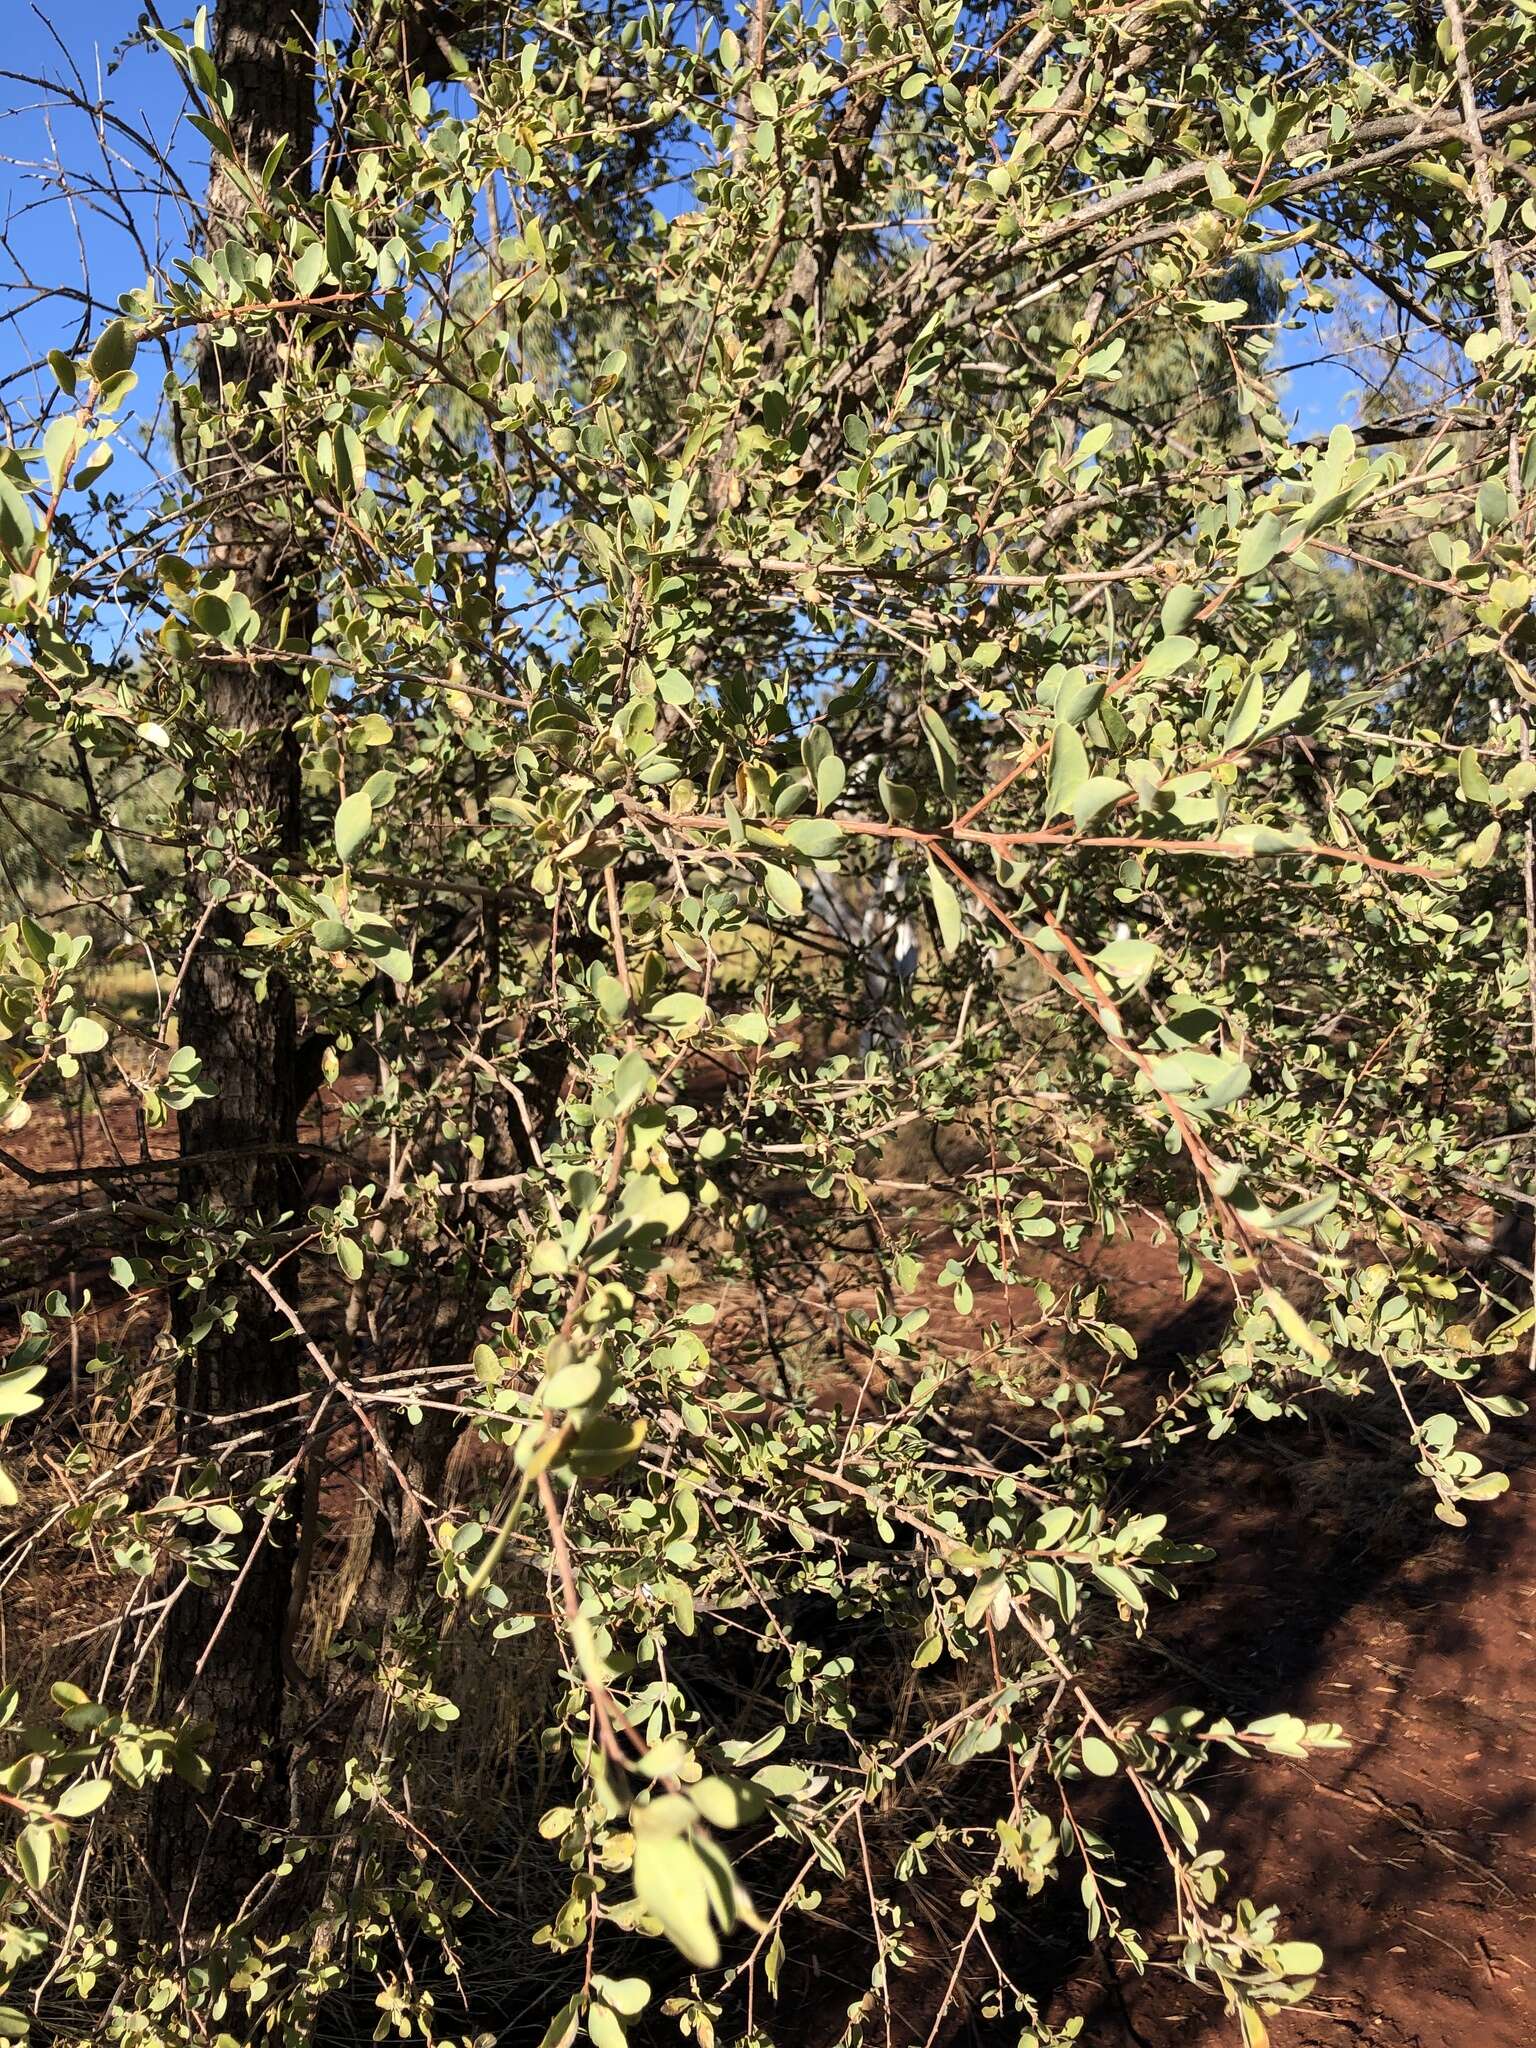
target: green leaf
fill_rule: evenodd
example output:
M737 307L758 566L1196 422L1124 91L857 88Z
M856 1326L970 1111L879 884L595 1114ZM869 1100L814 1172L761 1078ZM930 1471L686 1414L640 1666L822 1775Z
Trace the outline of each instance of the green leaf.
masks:
M189 615L196 626L212 638L224 640L230 638L235 618L227 600L217 592L204 590L194 598L189 609Z
M680 1034L695 1030L707 1016L707 1006L702 996L690 991L679 991L664 996L650 1006L646 1014L649 1020Z
M1166 1095L1191 1095L1203 1093L1204 1107L1211 1108L1223 1107L1240 1098L1251 1081L1251 1072L1245 1063L1228 1054L1217 1054L1190 1047L1184 1051L1157 1059L1151 1068L1151 1079L1154 1086Z
M1311 682L1310 674L1304 672L1287 685L1254 736L1260 739L1269 738L1291 724L1299 715L1304 707L1310 692Z
M937 712L926 704L919 706L919 717L937 769L941 790L946 799L953 799L958 792L959 782L957 748L953 737L944 721Z
M1052 707L1055 720L1058 724L1078 726L1097 709L1105 694L1105 684L1101 678L1074 673L1063 679L1057 690Z
M1199 610L1203 595L1195 585L1177 584L1166 593L1160 611L1160 622L1163 635L1170 639L1180 635Z
M336 427L333 438L336 482L340 491L347 495L353 495L364 487L366 480L366 460L361 440L349 422L342 422Z
M65 1033L65 1050L73 1056L82 1056L92 1054L105 1048L109 1042L109 1033L105 1025L93 1017L79 1016L72 1020Z
M1470 801L1481 803L1490 802L1492 794L1491 786L1483 769L1478 750L1469 744L1460 750L1457 761L1458 784L1462 795Z
M823 861L835 858L842 844L843 835L839 826L830 820L822 818L795 818L785 827L785 836L794 849L810 860Z
M625 2017L634 2018L642 2012L651 1999L651 1986L645 1979L637 1977L613 1979L597 1972L593 1980L594 1991L604 2003Z
M357 255L357 241L355 228L349 211L340 199L333 197L326 200L324 215L324 246L327 265L332 275L339 278L346 267Z
M622 1020L629 1008L629 998L622 984L612 975L602 972L596 979L593 990L599 1009L607 1022L616 1023Z
M1108 1591L1134 1614L1146 1613L1147 1608L1146 1599L1139 1585L1124 1568L1112 1563L1093 1566L1093 1576Z
M1280 551L1284 537L1284 525L1274 514L1266 512L1240 539L1235 562L1235 572L1242 579L1261 574Z
M724 1019L724 1027L728 1034L744 1044L761 1045L767 1041L770 1030L769 1020L761 1010L747 1010Z
M359 790L345 798L338 808L334 824L334 837L337 852L343 864L347 865L366 841L372 829L374 818L372 802L366 790Z
M109 324L98 339L87 362L90 374L97 383L102 384L131 370L135 358L137 345L126 322L120 319Z
M313 241L305 248L294 262L292 276L294 296L304 300L313 297L326 272L327 256L325 245L319 241Z
M1330 1362L1330 1351L1287 1297L1266 1284L1262 1290L1263 1302L1284 1334L1297 1348L1321 1368Z
M55 1812L65 1819L82 1819L97 1811L111 1796L112 1787L108 1779L99 1778L80 1780L66 1787L53 1804Z
M1074 728L1066 724L1054 727L1046 801L1047 820L1071 808L1081 788L1089 780L1089 761L1084 744Z
M631 1108L654 1088L656 1078L642 1053L631 1048L620 1060L611 1085L615 1114L622 1114Z
M1113 979L1125 985L1140 985L1149 977L1159 958L1159 947L1149 940L1128 938L1111 942L1094 955L1095 964Z
M361 917L346 935L351 947L365 956L377 970L398 984L407 984L412 980L413 962L409 952L392 929L381 919Z
M1271 2048L1271 2038L1261 2014L1257 2008L1245 2000L1238 2000L1237 2012L1242 2038L1242 2048Z
M688 1798L699 1814L711 1827L728 1830L747 1824L762 1813L765 1803L764 1788L760 1785L742 1777L705 1777L689 1787Z
M1289 1977L1314 1977L1322 1971L1325 1960L1323 1950L1314 1941L1294 1940L1275 1944L1273 1951L1278 1969Z
M584 1425L564 1462L574 1476L589 1478L610 1476L628 1464L642 1445L646 1435L646 1423L639 1419L630 1420L601 1413Z
M1113 338L1105 345L1084 358L1080 365L1079 373L1083 378L1109 376L1124 355L1127 345L1126 338L1122 335Z
M13 560L18 562L31 556L37 544L38 531L29 502L4 475L0 473L0 545Z
M1144 659L1142 670L1144 679L1156 680L1168 677L1188 665L1199 652L1199 642L1185 635L1172 635L1155 644Z
M1115 1776L1120 1768L1120 1759L1116 1751L1102 1738L1092 1733L1083 1737L1080 1743L1080 1754L1085 1768L1096 1776L1107 1778Z
M841 760L829 753L817 762L814 771L814 786L818 807L824 810L830 807L843 793L847 780L847 771Z
M1476 511L1479 524L1485 529L1497 529L1507 522L1509 515L1509 498L1507 489L1503 482L1496 478L1490 478L1480 487L1476 502Z
M563 1366L542 1383L538 1396L540 1404L548 1408L564 1410L585 1406L597 1397L605 1384L602 1367L594 1360L578 1360Z
M1277 857L1298 850L1305 842L1303 835L1297 832L1259 824L1236 822L1223 828L1221 838L1222 844L1257 857Z
M594 2048L627 2048L628 2038L626 2030L617 2015L604 2004L594 2003L589 2008L587 2016L587 2031Z
M43 1406L42 1398L31 1391L45 1376L46 1366L38 1364L20 1366L0 1374L0 1420L32 1413Z
M688 1196L680 1189L670 1189L653 1174L632 1174L625 1182L621 1202L621 1214L634 1224L659 1223L667 1233L678 1228L686 1218L689 1207Z
M571 2048L577 2037L580 2023L581 2001L579 1996L573 1996L555 2012L540 2040L537 2048Z
M1269 1227L1276 1230L1287 1229L1305 1229L1332 1212L1338 1205L1341 1190L1336 1183L1315 1196L1298 1201L1275 1214L1269 1219Z
M30 1823L22 1829L16 1840L16 1858L26 1882L37 1891L47 1886L52 1867L52 1831L46 1824Z
M721 1949L713 1921L715 1888L710 1871L694 1840L687 1835L659 1836L646 1834L635 1837L633 1874L636 1899L659 1924L666 1935L689 1961L702 1968L713 1968L719 1964Z
M54 420L46 430L43 443L43 456L50 483L55 493L59 491L79 449L83 434L83 423L77 415L69 414Z
M1241 748L1258 730L1262 720L1264 705L1264 689L1262 676L1256 673L1249 677L1239 692L1228 719L1222 741L1223 751L1231 752Z
M963 935L963 915L959 896L947 876L937 864L930 860L928 867L928 881L930 894L939 928L941 943L946 951L953 951L959 944Z
M909 785L891 780L883 767L878 771L877 786L879 795L888 819L894 823L905 824L914 817L917 809L916 791Z
M1078 786L1070 804L1074 825L1079 832L1083 831L1107 809L1131 792L1131 785L1117 777L1091 776Z
M765 862L761 871L764 890L773 904L788 917L798 919L804 914L804 894L800 884L791 872L770 862Z

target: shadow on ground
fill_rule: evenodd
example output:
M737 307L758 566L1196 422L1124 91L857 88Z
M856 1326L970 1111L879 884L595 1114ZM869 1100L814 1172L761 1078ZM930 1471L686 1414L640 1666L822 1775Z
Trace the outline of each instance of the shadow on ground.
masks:
M1282 1710L1341 1723L1352 1746L1299 1764L1233 1761L1201 1782L1237 1896L1281 1905L1289 1933L1321 1943L1329 1964L1310 2003L1271 2021L1273 2048L1518 2048L1536 2037L1536 1791L1529 1762L1536 1717L1536 1471L1528 1422L1505 1426L1496 1460L1512 1473L1510 1493L1475 1510L1466 1530L1445 1529L1387 1414L1338 1410L1303 1431L1271 1429L1180 1462L1147 1490L1180 1539L1209 1543L1217 1558L1185 1578L1185 1602L1157 1614L1147 1643L1127 1648L1112 1677L1116 1703L1145 1712L1188 1703L1243 1719ZM1234 2020L1170 1969L1136 1977L1082 1940L1080 1922L1059 1911L1023 1924L998 1958L1057 2024L1079 2015L1089 2048L1211 2048L1238 2039ZM1131 1914L1145 1933L1174 1932L1167 1881L1133 1798L1121 1793L1111 1826L1132 1851ZM1143 1345L1143 1361L1165 1363L1208 1337L1185 1314L1162 1324ZM972 2030L985 2048L1013 2048L1017 2024Z

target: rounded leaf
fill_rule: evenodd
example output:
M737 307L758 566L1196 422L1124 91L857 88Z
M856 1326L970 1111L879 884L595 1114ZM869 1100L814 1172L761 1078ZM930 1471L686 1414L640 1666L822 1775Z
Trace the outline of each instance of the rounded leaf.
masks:
M370 834L374 817L372 801L366 790L359 790L345 798L338 808L334 825L334 837L337 852L343 864L349 864Z

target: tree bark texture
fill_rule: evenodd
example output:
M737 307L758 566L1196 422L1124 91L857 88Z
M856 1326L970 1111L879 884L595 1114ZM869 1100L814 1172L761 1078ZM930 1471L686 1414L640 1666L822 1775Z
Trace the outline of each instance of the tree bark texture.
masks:
M257 981L239 917L210 897L210 877L194 865L187 878L194 943L179 999L180 1043L196 1048L211 1096L181 1114L181 1199L206 1214L229 1252L201 1299L225 1312L198 1335L199 1296L183 1292L172 1324L182 1347L176 1398L184 1485L205 1464L232 1472L220 1442L239 1413L285 1403L263 1419L263 1439L240 1451L242 1480L281 1470L299 1442L300 1348L269 1300L242 1269L234 1234L271 1227L299 1195L290 1148L298 1134L297 1023L293 993L278 974ZM168 1911L184 1931L197 1936L237 1916L265 1866L261 1839L288 1824L283 1644L296 1542L292 1502L265 1524L251 1511L233 1545L237 1570L180 1590L167 1616L160 1677L161 1708L201 1722L213 1778L201 1792L176 1780L162 1788L152 1824L151 1863ZM281 423L263 403L283 372L283 333L242 327L204 340L199 375L208 416L229 426L203 449L195 488L212 515L203 527L209 576L231 575L261 620L260 645L308 640L315 620L317 547L290 516L300 501L287 476ZM198 848L213 824L262 868L298 847L301 835L299 753L293 723L303 679L282 663L209 660L200 679L207 730L203 789L191 800L191 843ZM233 128L241 160L259 178L272 149L286 137L283 176L305 183L315 124L314 48L319 0L218 0L211 45L215 65L234 92ZM214 154L207 203L207 248L243 241L252 203ZM205 1153L245 1155L199 1166Z

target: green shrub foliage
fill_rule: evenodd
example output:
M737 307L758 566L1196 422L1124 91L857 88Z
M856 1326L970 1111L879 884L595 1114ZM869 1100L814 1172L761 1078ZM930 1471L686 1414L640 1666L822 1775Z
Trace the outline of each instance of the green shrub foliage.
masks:
M935 2042L962 1995L1030 2045L1061 2041L1014 1983L1019 1926L1067 1909L1130 1967L1165 1961L1217 1992L1253 2048L1324 1965L1269 1904L1231 1895L1200 1787L1213 1757L1301 1757L1348 1736L1283 1711L1237 1725L1200 1700L1148 1719L1101 1682L1107 1653L1153 1627L1198 1557L1147 1489L1171 1460L1366 1401L1409 1450L1402 1513L1476 1525L1530 1328L1503 1255L1470 1258L1523 1188L1532 1105L1530 599L1533 25L1529 0L1461 7L817 1L809 6L354 5L225 0L208 19L150 29L208 152L207 205L108 321L63 310L40 401L0 452L0 693L14 917L0 932L0 1113L35 1216L6 1239L20 1335L2 1377L9 1565L93 1587L71 1642L15 1664L0 1785L8 2033L134 2043L808 2041L807 1957L842 1928L827 2040L875 2042L923 1967ZM1094 1261L1132 1235L1217 1332L1191 1356L1140 1359ZM140 1132L78 1183L39 1176L28 1132L83 1091ZM1129 1924L1122 1830L1167 1864L1156 1928ZM68 1412L48 1407L71 1339L87 1353ZM919 1900L950 1916L938 1964Z

